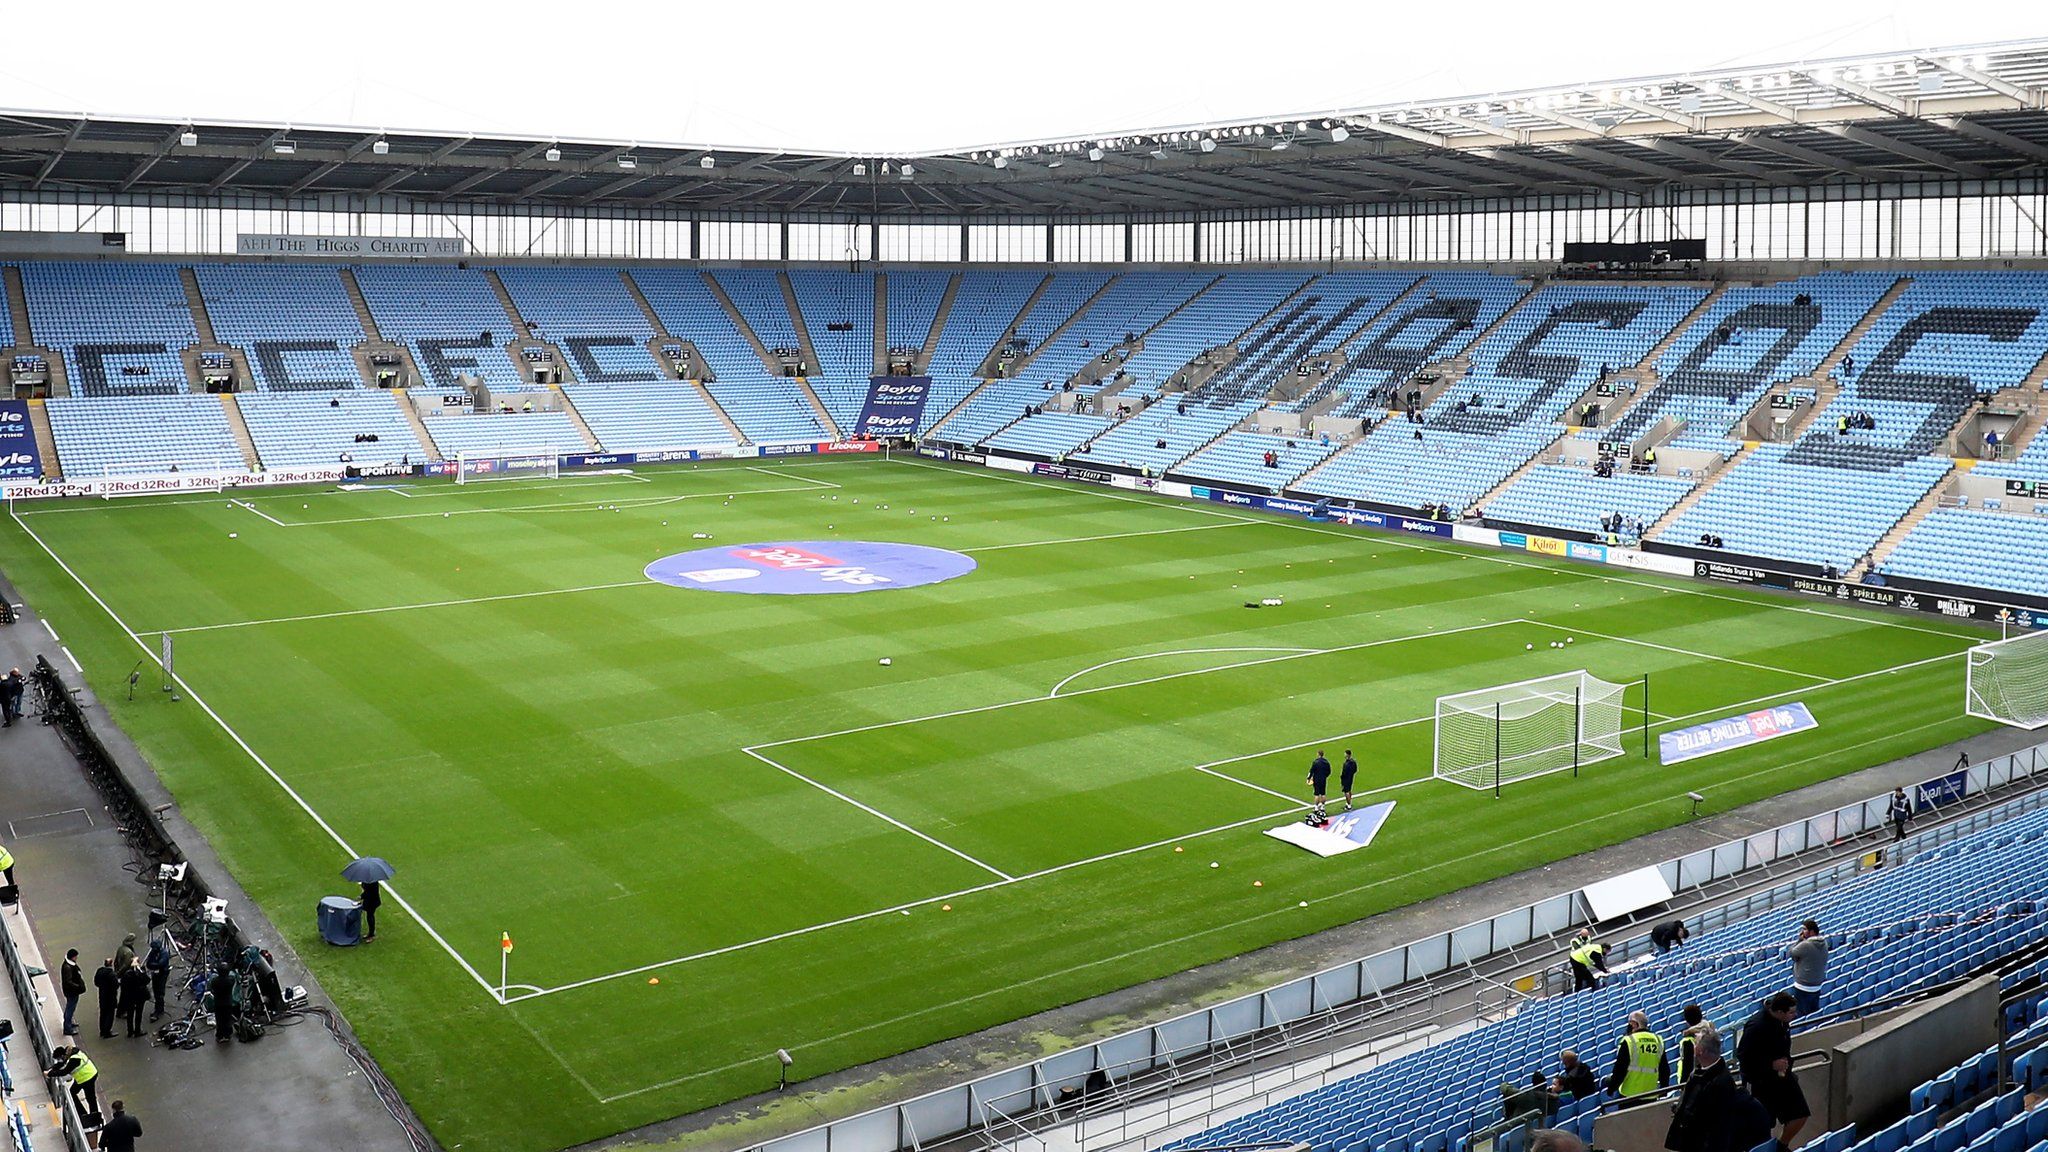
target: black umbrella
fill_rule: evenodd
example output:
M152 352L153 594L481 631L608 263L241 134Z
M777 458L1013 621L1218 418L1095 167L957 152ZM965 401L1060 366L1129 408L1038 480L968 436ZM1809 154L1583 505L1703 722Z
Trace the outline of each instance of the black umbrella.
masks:
M342 870L341 875L349 881L359 883L369 883L387 881L395 875L395 868L383 859L376 857L365 857L356 860Z

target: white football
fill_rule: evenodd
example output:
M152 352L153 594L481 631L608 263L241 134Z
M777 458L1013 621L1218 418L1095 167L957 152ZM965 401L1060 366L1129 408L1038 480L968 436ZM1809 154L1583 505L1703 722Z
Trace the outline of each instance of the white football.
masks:
M891 658L885 657L880 659L879 663L883 666L891 666L892 662Z

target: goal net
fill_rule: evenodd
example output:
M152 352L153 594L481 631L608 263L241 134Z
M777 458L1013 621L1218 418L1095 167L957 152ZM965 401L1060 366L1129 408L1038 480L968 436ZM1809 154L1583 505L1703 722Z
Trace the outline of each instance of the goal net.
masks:
M1966 710L1969 715L2028 730L2048 726L2048 632L2035 632L1977 646L1967 652L1967 693Z
M1438 698L1435 722L1435 777L1473 789L1498 789L1502 785L1622 756L1626 685L1603 682L1583 670Z
M557 478L559 474L559 455L552 447L519 451L498 451L482 453L459 453L456 459L455 479L457 484L510 479Z

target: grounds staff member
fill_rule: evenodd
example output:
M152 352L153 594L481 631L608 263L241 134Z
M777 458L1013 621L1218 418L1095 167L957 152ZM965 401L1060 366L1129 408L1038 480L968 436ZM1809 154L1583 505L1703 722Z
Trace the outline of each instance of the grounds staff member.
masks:
M1670 1065L1661 1037L1649 1030L1646 1014L1640 1010L1630 1013L1627 1022L1628 1030L1619 1041L1614 1067L1606 1085L1609 1094L1625 1098L1644 1094L1670 1085Z
M1574 978L1574 991L1585 989L1597 989L1599 984L1594 972L1596 968L1603 973L1607 971L1604 956L1606 945L1595 942L1589 934L1583 931L1575 938L1574 945L1569 954Z
M1310 767L1307 779L1313 794L1315 806L1318 812L1322 812L1326 804L1327 786L1331 771L1331 766L1324 751L1319 750Z

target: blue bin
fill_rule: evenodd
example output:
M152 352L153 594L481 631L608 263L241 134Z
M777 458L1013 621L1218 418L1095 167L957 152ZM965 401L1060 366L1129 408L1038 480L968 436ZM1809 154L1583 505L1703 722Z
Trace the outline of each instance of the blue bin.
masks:
M319 930L324 940L330 944L341 946L353 946L361 942L361 906L355 899L339 896L327 896L320 901L317 912Z

